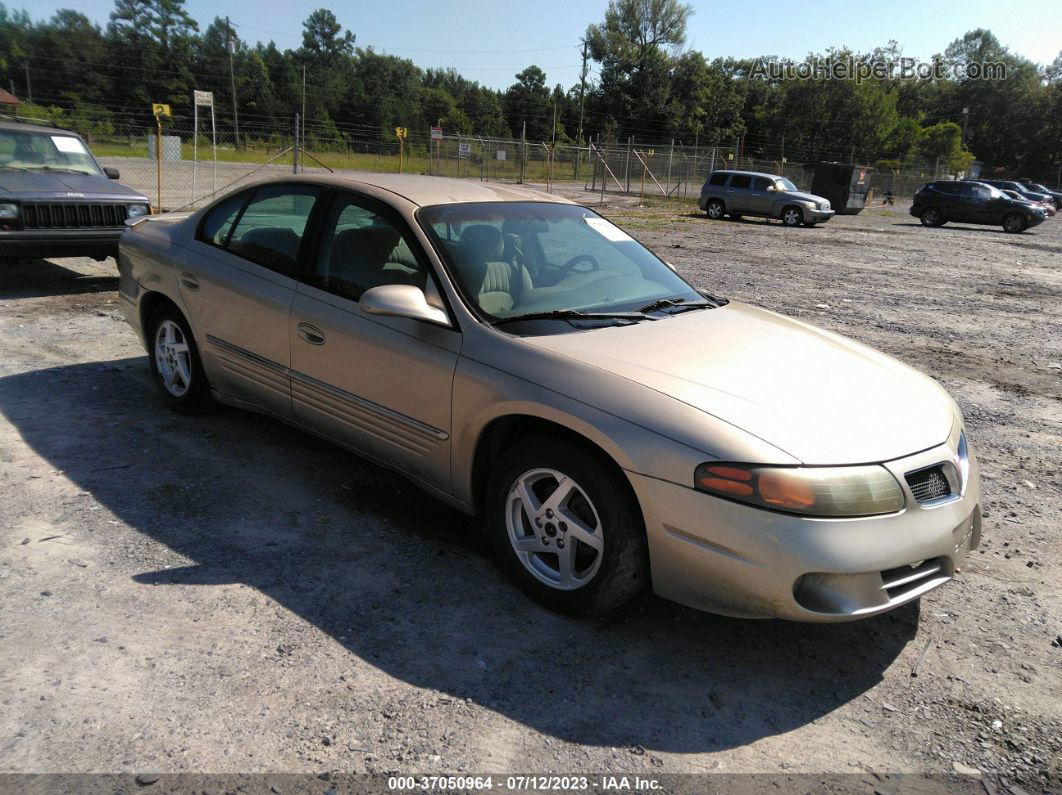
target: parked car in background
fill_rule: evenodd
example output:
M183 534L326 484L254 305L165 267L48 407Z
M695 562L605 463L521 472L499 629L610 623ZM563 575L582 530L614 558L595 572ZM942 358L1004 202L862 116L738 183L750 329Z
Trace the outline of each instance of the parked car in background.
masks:
M0 121L0 259L24 257L87 256L100 260L117 255L118 241L127 221L149 214L149 202L145 196L117 182L119 175L117 169L101 167L81 137L73 132L51 127Z
M533 599L566 613L595 614L617 607L647 587L682 604L737 616L828 622L866 618L910 602L949 580L981 536L980 478L957 405L934 380L869 347L782 315L701 292L620 228L585 206L521 188L420 175L294 176L247 186L186 217L151 216L131 224L119 245L119 303L142 341L161 400L179 412L203 411L219 401L271 414L396 469L451 506L482 518L499 564Z
M1007 196L1012 199L1026 202L1035 207L1043 208L1046 212L1048 217L1053 217L1056 213L1056 209L1054 203L1049 201L1035 202L1026 198L1014 190L1005 189L1001 191Z
M1043 222L1046 218L1046 210L1025 200L1016 200L1008 197L997 188L979 181L963 180L943 180L925 184L915 195L909 212L928 227L940 226L948 222L994 225L1001 225L1006 232L1018 233Z
M1018 193L1025 199L1038 203L1048 202L1053 203L1053 198L1050 194L1037 191L1031 189L1017 181L1009 180L979 179L978 181L997 188L1000 190L1012 190Z
M1062 190L1053 190L1046 187L1042 184L1024 180L1017 180L1029 190L1049 195L1052 199L1057 210L1062 210Z
M795 184L785 177L765 173L725 170L710 173L703 186L698 202L700 208L706 212L709 218L720 219L725 215L737 219L745 215L779 219L787 226L812 226L829 220L835 213L829 200L813 194L800 191Z

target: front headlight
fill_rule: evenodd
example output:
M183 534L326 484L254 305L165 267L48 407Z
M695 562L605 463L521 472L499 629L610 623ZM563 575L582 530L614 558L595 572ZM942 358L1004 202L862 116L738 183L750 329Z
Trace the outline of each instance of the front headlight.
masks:
M700 465L695 472L695 487L704 492L767 509L817 517L855 517L894 513L904 508L904 495L894 476L883 467L874 465L843 467L778 467L733 463L710 462Z
M148 214L148 205L142 204L135 204L133 205L129 205L127 213L127 217L130 219L141 217Z
M0 203L0 219L9 220L16 218L18 215L18 205L11 203Z
M968 481L970 469L968 448L964 430L960 435L956 456L956 466L960 480L960 493L965 495L966 486Z

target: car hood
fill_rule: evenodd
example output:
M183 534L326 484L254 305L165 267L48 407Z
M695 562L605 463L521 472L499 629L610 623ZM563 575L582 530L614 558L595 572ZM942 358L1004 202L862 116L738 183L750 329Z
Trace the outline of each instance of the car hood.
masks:
M722 308L691 311L656 321L564 334L523 338L525 342L609 372L662 393L753 434L806 464L831 465L889 461L946 442L955 417L953 402L939 385L914 369L859 343L786 317L748 305L732 303Z
M782 192L778 194L780 198L790 199L800 201L819 203L828 201L828 200L820 196L805 192Z
M97 198L110 200L123 199L134 201L147 202L146 197L117 182L102 176L61 172L23 171L0 171L0 195L4 198L22 198L34 200L82 198L87 199ZM81 194L74 198L69 194Z

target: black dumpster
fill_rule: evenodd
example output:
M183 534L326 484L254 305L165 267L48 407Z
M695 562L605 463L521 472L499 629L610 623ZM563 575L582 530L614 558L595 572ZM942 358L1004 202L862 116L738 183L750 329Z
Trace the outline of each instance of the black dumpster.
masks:
M837 214L852 215L858 214L865 206L868 192L870 188L872 170L870 167L832 162L821 162L813 165L811 192L828 199Z

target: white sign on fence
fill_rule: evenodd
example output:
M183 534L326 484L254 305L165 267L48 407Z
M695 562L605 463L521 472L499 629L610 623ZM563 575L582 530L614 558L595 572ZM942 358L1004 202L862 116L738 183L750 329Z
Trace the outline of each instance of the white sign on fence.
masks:
M211 196L216 196L217 184L217 150L215 112L212 91L193 90L193 161L192 184L192 206L194 206L197 198L196 187L196 181L198 166L198 142L199 134L198 119L200 106L210 107L211 135L211 140L213 155L213 175Z
M470 157L471 153L471 143L459 143L458 156L462 158Z
M194 90L193 93L195 106L213 107L213 93L209 91Z
M507 151L500 149L496 151L496 159L499 161L505 161L507 156Z
M431 140L441 140L443 136L443 131L441 126L431 126Z

